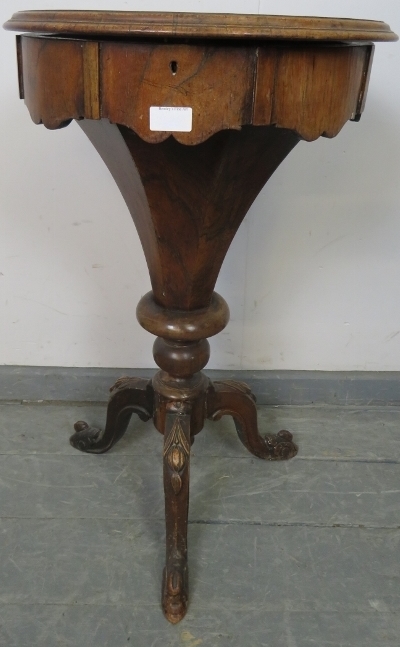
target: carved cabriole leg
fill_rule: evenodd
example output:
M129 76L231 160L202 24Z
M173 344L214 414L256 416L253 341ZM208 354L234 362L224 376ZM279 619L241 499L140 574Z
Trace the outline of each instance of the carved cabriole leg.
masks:
M174 624L180 621L186 613L188 598L187 533L189 495L189 466L190 448L196 434L202 429L204 424L206 395L210 380L200 371L209 359L209 345L206 339L187 342L163 339L158 337L154 345L154 358L161 369L153 379L154 397L154 424L159 431L164 434L164 452L163 457L166 529L166 565L163 576L162 593L162 608L167 619Z
M165 502L166 534L166 565L164 569L162 587L162 606L164 614L169 621L174 624L180 621L186 613L188 600L187 530L189 497L189 465L191 441L190 424L191 417L190 406L184 403L177 402L169 406L165 421L163 463Z
M107 419L104 431L90 426L85 421L78 421L74 426L75 432L70 439L71 446L82 451L92 453L103 453L109 450L125 433L131 417L134 412L144 421L150 420L153 413L153 390L149 380L131 377L123 377L118 380L110 390L110 397L107 410Z
M257 412L254 396L247 385L239 382L231 381L216 382L210 385L207 395L207 417L213 420L218 420L224 415L229 415L233 417L239 438L243 444L251 453L260 458L268 460L283 460L291 458L297 454L298 448L292 441L292 434L284 429L276 435L267 435L263 437L258 433Z

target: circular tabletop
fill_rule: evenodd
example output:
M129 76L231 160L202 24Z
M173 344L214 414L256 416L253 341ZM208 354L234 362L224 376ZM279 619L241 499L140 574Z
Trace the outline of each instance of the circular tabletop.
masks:
M333 41L394 41L399 39L386 23L379 21L339 18L328 18L285 16L250 14L233 14L181 13L113 11L41 11L18 11L3 27L8 30L46 34L76 36L153 37L236 39L271 39Z

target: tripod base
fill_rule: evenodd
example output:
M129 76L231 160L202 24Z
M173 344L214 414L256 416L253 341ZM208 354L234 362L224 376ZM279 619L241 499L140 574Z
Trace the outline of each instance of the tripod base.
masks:
M163 463L166 525L166 565L163 576L162 593L162 606L165 617L172 623L177 623L186 615L188 600L187 528L188 521L190 449L195 436L203 426L205 418L218 421L225 414L233 417L239 438L245 447L254 455L265 460L286 460L296 455L298 449L292 440L292 434L284 429L276 435L261 436L258 430L255 397L244 383L227 380L213 383L200 372L192 376L191 380L186 380L185 388L180 392L164 372L160 370L152 381L126 377L119 379L112 388L107 411L105 431L91 427L81 420L75 424L75 431L70 440L73 447L87 453L102 453L107 451L123 436L134 411L143 421L153 417L156 427L164 437Z

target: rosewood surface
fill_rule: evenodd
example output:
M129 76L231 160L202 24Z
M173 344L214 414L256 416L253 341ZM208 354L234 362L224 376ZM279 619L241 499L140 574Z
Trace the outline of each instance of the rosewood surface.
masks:
M248 14L235 14L172 12L90 11L31 10L18 12L3 26L7 29L28 32L57 34L124 36L132 37L161 36L175 37L241 39L245 38L318 40L375 41L397 41L397 37L390 29L389 25L381 21L343 18L287 16Z
M289 459L298 452L289 431L263 437L258 432L255 399L247 385L233 381L211 383L202 371L209 359L210 348L207 339L223 330L229 319L228 305L214 289L223 260L238 228L260 190L299 140L313 141L320 136L335 137L348 119L359 120L364 107L373 52L373 40L396 40L386 23L360 20L258 16L118 12L30 11L15 14L5 28L34 33L17 37L20 92L35 123L57 130L75 119L100 154L117 183L137 228L149 268L152 290L140 300L137 311L138 322L156 337L153 353L160 370L151 381L122 377L111 389L105 428L100 430L83 421L76 422L71 444L84 452L101 453L108 450L124 435L133 412L144 420L153 419L155 427L164 437L163 457L166 525L166 560L162 588L162 608L167 619L175 624L186 614L188 598L187 530L189 497L189 469L191 445L207 419L217 420L224 415L232 415L240 441L255 456L268 460ZM190 132L150 130L149 113L151 106L192 108L193 122Z

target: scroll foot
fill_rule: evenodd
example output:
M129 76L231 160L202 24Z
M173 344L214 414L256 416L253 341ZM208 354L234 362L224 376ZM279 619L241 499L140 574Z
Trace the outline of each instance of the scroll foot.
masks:
M292 435L289 431L283 430L274 435L267 435L263 437L259 434L257 422L257 413L254 396L246 384L229 380L222 382L215 382L211 385L207 394L207 417L213 420L218 420L224 415L229 415L233 417L239 438L245 447L256 456L268 460L286 460L295 456L298 452L298 448L292 439Z
M139 378L123 377L118 380L110 390L111 395L108 404L106 425L104 430L93 427L81 420L74 424L75 433L70 438L71 445L75 448L88 453L103 453L109 450L124 434L128 426L131 416L135 412L144 422L152 417L153 407L153 390L149 381Z
M267 435L264 437L264 441L267 446L269 455L268 460L286 460L295 456L298 451L297 445L292 441L293 435L288 430L281 430L275 435Z

